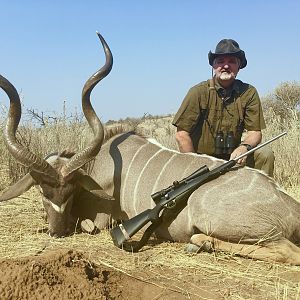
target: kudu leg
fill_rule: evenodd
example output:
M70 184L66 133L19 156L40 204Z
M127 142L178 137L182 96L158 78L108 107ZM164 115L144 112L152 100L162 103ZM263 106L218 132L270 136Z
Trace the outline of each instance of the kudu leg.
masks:
M204 234L196 234L192 236L190 241L192 245L195 245L199 247L199 251L222 251L232 253L232 254L255 259L267 261L273 261L295 265L300 265L300 248L285 238L279 240L257 245L243 244L239 243L237 244L224 241L208 236ZM187 248L187 252L191 249L193 252L196 249L191 246Z

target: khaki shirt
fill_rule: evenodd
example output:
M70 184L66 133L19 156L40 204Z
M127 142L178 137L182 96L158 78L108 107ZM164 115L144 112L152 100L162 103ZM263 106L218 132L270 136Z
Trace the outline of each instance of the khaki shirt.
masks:
M189 90L173 120L172 124L190 133L193 143L196 152L214 155L214 139L218 131L223 131L225 135L230 131L234 132L236 147L240 142L242 133L245 129L249 131L259 131L266 127L263 115L260 99L256 89L252 86L239 80L235 80L230 91L227 95L225 90L217 84L214 85L212 80L207 80L194 86Z

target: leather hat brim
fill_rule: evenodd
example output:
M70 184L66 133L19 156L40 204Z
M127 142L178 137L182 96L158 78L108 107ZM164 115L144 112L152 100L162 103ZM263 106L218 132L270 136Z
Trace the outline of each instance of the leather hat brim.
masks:
M212 53L211 50L208 54L209 65L213 66L213 62L215 58L219 56L230 55L237 57L240 59L241 63L240 69L245 68L247 64L247 60L245 56L245 54L243 50L241 50L237 52L223 53Z

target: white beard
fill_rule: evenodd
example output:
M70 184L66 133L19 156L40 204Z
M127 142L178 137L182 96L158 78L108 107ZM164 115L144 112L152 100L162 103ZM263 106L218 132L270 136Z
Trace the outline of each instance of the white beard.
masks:
M233 73L222 72L219 77L220 79L225 81L230 80L236 77L234 75Z

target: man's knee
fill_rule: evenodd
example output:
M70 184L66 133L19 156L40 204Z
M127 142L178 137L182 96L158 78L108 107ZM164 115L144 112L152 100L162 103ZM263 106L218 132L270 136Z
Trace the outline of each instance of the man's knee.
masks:
M274 164L275 158L274 153L270 147L269 146L265 146L259 149L254 152L254 168L264 171L266 174L272 177L273 177L274 169Z

